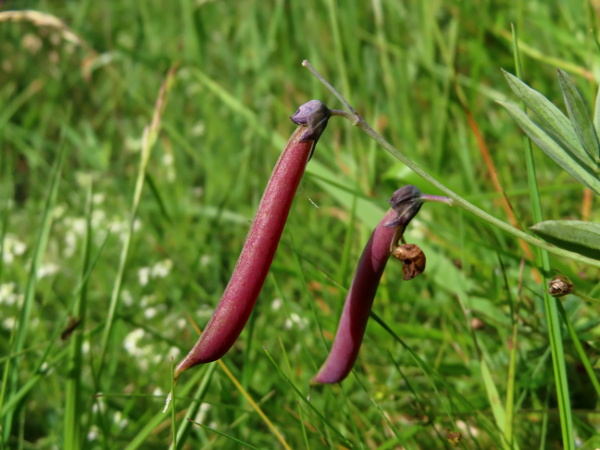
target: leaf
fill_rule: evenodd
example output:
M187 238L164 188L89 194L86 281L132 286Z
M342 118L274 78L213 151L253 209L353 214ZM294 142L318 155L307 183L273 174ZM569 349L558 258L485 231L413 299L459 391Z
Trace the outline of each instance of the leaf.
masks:
M600 146L597 135L591 120L590 115L583 98L575 85L567 73L559 69L558 72L558 77L572 125L578 138L586 152L591 157L592 161L596 160L600 155Z
M522 110L516 105L507 103L499 102L508 112L534 143L573 177L591 189L600 196L600 181L596 174L592 173L591 169L583 164L571 154L562 147Z
M538 223L530 228L534 233L551 243L562 248L570 250L595 259L600 259L600 223L596 223L573 220L550 220Z
M597 135L600 131L600 88L599 88L597 93L593 119L595 128Z
M594 161L586 151L579 140L572 123L562 111L551 102L542 94L532 88L515 76L505 71L503 71L510 88L525 104L536 116L540 123L540 127L570 153L578 159L585 163L592 171L596 168Z

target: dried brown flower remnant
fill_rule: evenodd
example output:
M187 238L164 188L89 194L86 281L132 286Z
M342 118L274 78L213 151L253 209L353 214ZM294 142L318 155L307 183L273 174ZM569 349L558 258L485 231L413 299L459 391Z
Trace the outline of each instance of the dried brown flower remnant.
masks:
M574 291L574 285L569 278L561 275L558 275L548 282L549 287L548 292L551 296L556 297L561 297L569 294Z
M425 270L426 262L426 257L423 251L415 244L402 244L393 249L392 256L399 260L403 265L403 272L404 280L410 280L414 278Z

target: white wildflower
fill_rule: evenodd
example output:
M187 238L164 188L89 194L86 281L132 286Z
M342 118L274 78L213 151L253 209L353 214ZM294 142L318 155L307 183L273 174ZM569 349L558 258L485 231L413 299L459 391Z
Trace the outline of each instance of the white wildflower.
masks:
M16 292L16 283L12 282L0 284L0 304L5 304L3 305L11 306L18 303L20 304L23 299L23 295Z
M172 166L174 162L174 157L172 153L168 152L167 154L167 152L163 154L161 160L163 165L166 166Z
M138 279L141 286L146 286L148 283L150 278L151 270L149 267L143 267L138 270Z
M151 274L153 278L165 278L169 273L173 265L172 259L166 259L157 263L152 267Z
M204 423L211 408L211 405L207 403L201 403L200 407L199 407L195 418L194 419L195 422L200 423Z
M163 390L159 387L157 387L153 390L152 395L157 396L159 397L164 395L164 394Z
M7 330L11 330L15 327L17 322L15 318L13 317L6 317L2 322L2 327L6 329Z
M91 221L91 225L93 229L99 228L103 228L105 225L107 221L106 213L105 211L100 209L97 209L92 211Z
M153 307L149 307L144 309L144 317L147 319L151 319L156 316L157 312L157 309Z
M273 311L277 311L281 308L282 304L282 299L278 298L275 298L271 303L271 308Z
M25 243L21 241L11 234L6 234L4 240L2 244L2 252L3 260L5 264L11 264L14 260L15 256L21 256L26 251L27 247Z
M121 411L115 411L114 416L114 423L121 429L125 428L128 423L127 419L123 417L123 415Z
M60 270L60 266L56 264L52 263L48 263L43 265L37 270L37 278L39 279L50 276L55 275Z
M285 320L285 326L288 330L295 326L299 329L305 329L308 324L308 319L302 317L295 313L291 313L289 318Z
M100 434L99 432L99 428L95 425L92 425L89 430L87 434L87 440L90 441L94 441L98 439Z
M92 200L93 204L98 205L103 203L105 199L105 194L103 193L95 193L94 195L93 193Z
M130 291L124 288L121 292L121 297L122 301L125 306L130 307L133 305L133 297Z
M193 126L190 131L191 135L196 137L201 136L205 133L205 131L206 127L204 122L203 121L199 121L194 125Z
M145 332L143 328L138 328L128 333L124 340L124 347L127 352L132 355L138 355L141 353L139 345L140 341L144 338Z
M181 353L180 349L177 347L171 346L168 351L167 354L167 358L170 359L176 360L180 358L179 357Z

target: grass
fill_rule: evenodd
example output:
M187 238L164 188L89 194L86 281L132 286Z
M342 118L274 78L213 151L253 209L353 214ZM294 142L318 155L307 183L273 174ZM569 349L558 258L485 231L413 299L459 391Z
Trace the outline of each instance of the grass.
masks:
M441 194L440 184L499 221L526 229L538 221L568 218L600 222L598 202L534 146L530 154L519 128L497 101L515 101L500 68L516 74L511 22L517 29L523 80L558 105L563 105L556 67L569 71L591 111L597 88L596 12L591 3L531 1L514 5L487 1L447 5L442 2L268 2L248 0L244 3L182 0L176 2L4 1L0 10L31 8L48 15L0 17L0 254L0 340L2 371L0 401L2 448L167 448L176 434L177 448L240 448L450 448L449 431L460 431L462 448L573 448L576 439L586 448L598 447L598 306L571 295L558 301L545 295L546 281L558 273L568 276L582 294L599 298L598 266L541 251L529 236L532 259L518 238L463 209L427 203L405 238L423 247L429 261L424 275L403 283L399 264L388 264L355 370L342 385L309 388L309 381L326 357L359 253L397 187L413 183L426 194ZM222 362L192 369L179 377L172 411L162 414L174 364L191 348L222 293L271 170L293 127L288 118L299 105L314 97L339 110L344 106L300 64L307 58L398 151L433 177L435 185L421 178L348 122L334 117L320 141L295 200L274 264L247 329ZM75 318L82 320L65 341L59 336ZM163 105L156 106L162 84L168 87ZM549 347L562 348L563 358L553 358ZM151 123L151 139L142 139Z

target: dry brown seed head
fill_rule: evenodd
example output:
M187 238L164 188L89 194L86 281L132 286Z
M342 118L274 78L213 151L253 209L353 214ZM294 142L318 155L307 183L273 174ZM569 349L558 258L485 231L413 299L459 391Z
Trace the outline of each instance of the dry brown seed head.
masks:
M562 275L558 275L548 282L549 287L548 292L551 296L556 297L561 297L569 294L573 292L574 286L570 279Z

